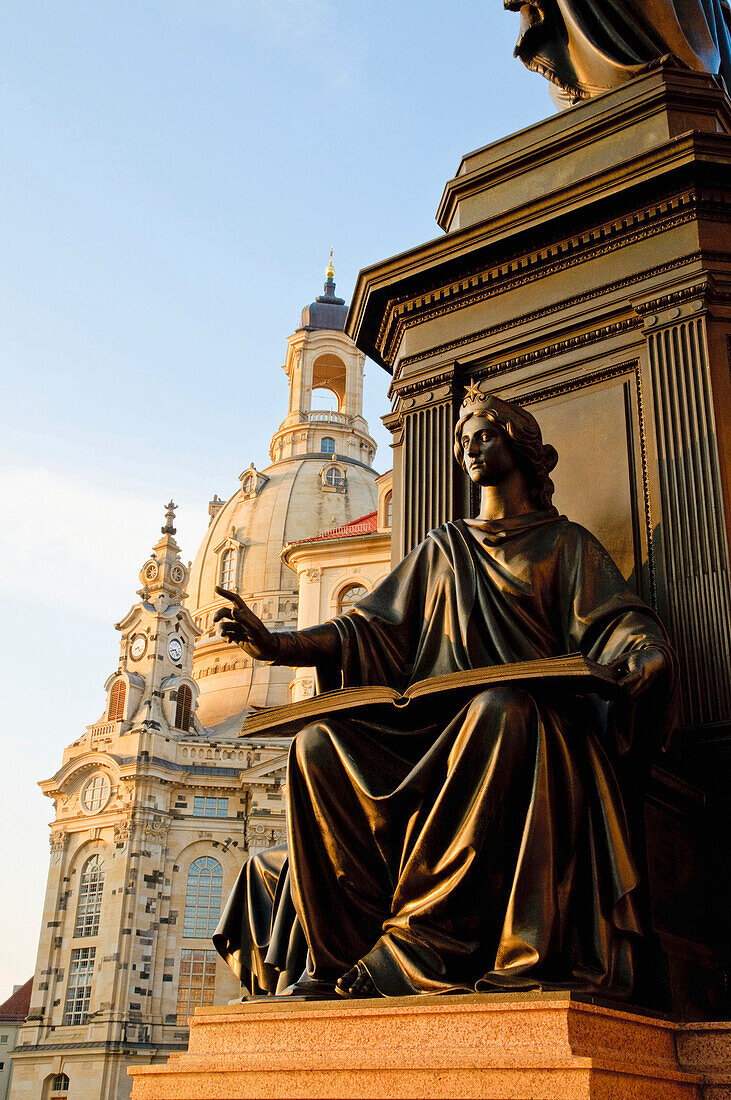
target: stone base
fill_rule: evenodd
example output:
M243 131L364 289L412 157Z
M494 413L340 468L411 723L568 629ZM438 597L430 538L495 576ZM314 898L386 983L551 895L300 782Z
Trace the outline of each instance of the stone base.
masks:
M558 1100L719 1100L727 1095L730 1078L722 1076L731 1041L731 1025L683 1025L598 1004L569 993L531 993L461 997L422 997L352 1002L259 1002L197 1010L191 1024L189 1051L172 1057L165 1066L130 1067L134 1082L131 1100L240 1100L251 1097L283 1098L310 1097L465 1097Z

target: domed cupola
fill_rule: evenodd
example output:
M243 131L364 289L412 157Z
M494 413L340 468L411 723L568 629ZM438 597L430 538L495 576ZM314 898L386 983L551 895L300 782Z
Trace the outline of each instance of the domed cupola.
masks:
M318 297L309 305L304 307L301 318L301 328L308 330L327 330L344 331L348 308L344 300L335 295L335 289L333 259L333 248L330 252L330 259L326 272L326 281L324 285L324 294Z
M195 650L193 674L200 689L198 718L216 736L236 733L248 707L283 704L289 700L292 670L254 662L241 650L226 643L215 631L212 615L224 602L215 592L215 585L239 592L272 629L296 629L299 591L298 579L279 557L285 544L316 536L373 511L377 505L376 473L372 467L376 447L362 413L363 366L366 359L342 329L348 306L335 296L332 257L326 273L325 294L304 311L303 324L289 339L284 369L289 381L289 410L273 436L270 449L271 465L260 470L253 462L240 474L238 490L225 502L215 498L211 503L209 528L191 568L188 606L203 634ZM323 407L336 402L337 409Z

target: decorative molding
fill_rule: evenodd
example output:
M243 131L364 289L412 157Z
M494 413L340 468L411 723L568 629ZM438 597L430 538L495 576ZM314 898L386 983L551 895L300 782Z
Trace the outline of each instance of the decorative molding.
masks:
M116 846L122 848L126 846L129 841L131 835L132 823L128 817L114 823L113 830L113 840Z
M68 841L69 835L64 829L52 828L49 837L49 843L52 863L57 864L61 862Z
M388 301L375 346L386 362L393 365L403 332L408 328L484 300L495 295L547 276L676 227L696 218L701 208L706 218L727 217L726 208L715 191L703 192L690 188L683 192L670 194L656 201L649 207L636 209L608 222L590 227L579 233L506 258L484 271L472 271L459 280L414 297L395 298ZM678 266L690 262L687 256L671 262ZM408 357L407 362L416 361L415 357Z
M142 829L144 837L149 840L159 843L164 844L171 824L171 819L166 817L156 817L152 819L144 821Z
M593 299L633 286L645 279L657 277L691 264L699 262L704 254L698 251L640 272L635 275L625 277L555 302L549 305L472 332L452 341L447 342L423 352L401 359L391 385L392 390L395 386L405 367L438 354L444 354L457 351L458 349L529 323L575 307ZM493 288L492 293L507 291L513 288L512 285ZM531 281L525 278L522 282ZM483 297L492 296L486 293Z
M286 842L286 822L282 820L265 821L249 820L247 824L245 838L247 848L268 848Z
M428 389L433 391L439 395L450 396L454 378L454 366L448 370L441 369L438 374L404 382L400 380L400 371L391 381L387 395L390 399L394 396L410 396ZM416 356L401 361L403 363L414 361L433 353L429 352L421 356Z

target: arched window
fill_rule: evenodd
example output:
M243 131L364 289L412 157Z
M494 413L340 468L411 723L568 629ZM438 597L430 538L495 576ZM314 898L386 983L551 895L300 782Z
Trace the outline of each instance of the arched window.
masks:
M321 444L321 453L333 454L335 451L335 442L333 438L329 437L323 437Z
M175 727L184 731L188 731L190 727L190 723L192 703L192 693L191 689L188 685L182 684L177 691L177 696L175 722Z
M342 589L338 597L337 606L337 614L341 614L349 610L366 595L367 591L363 585L356 583L351 583Z
M70 1084L68 1076L64 1073L57 1074L52 1078L48 1095L50 1100L66 1100Z
M384 526L388 528L392 527L393 500L391 491L386 496L384 502Z
M108 721L117 721L123 718L126 695L126 684L124 680L118 679L113 685L110 694L108 716Z
M235 550L232 548L228 548L223 553L221 557L220 582L220 586L230 590L235 582Z
M209 939L213 934L220 918L223 876L222 865L212 858L204 856L198 858L191 864L188 875L184 916L183 936L188 937Z
M333 466L326 471L325 482L327 485L335 487L343 484L344 478L341 470Z
M94 854L84 863L81 874L74 935L76 937L96 936L98 934L104 882L104 865L100 855Z

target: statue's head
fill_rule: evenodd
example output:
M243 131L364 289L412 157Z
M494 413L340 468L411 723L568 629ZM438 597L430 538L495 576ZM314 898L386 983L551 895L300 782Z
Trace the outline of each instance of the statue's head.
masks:
M516 464L524 473L529 492L538 510L547 510L552 507L553 483L549 475L558 461L558 454L554 447L544 444L538 422L526 409L503 400L494 394L483 393L475 382L468 387L455 430L454 441L454 453L461 466L466 469L464 449L462 442L465 425L474 417L483 418L501 431L507 441Z

